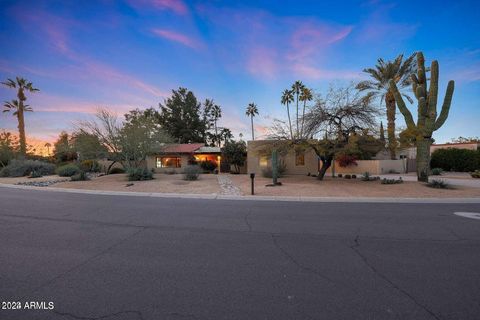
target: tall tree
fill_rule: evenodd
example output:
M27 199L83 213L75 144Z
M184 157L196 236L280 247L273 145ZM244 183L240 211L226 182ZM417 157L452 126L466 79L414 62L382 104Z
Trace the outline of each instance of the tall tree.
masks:
M417 65L415 59L415 54L413 54L404 61L404 57L401 53L394 61L385 61L381 58L377 60L377 65L373 68L369 68L362 70L371 77L371 80L361 81L356 87L361 91L366 91L373 94L374 97L381 97L381 103L384 99L386 104L387 122L388 147L391 159L396 159L396 155L397 141L395 133L396 101L395 95L389 85L390 80L395 82L400 91L410 86L412 82L411 75L416 71ZM414 101L406 94L401 92L401 95L407 99L411 104Z
M159 123L163 129L171 135L176 142L181 143L205 142L206 133L205 132L206 128L205 119L202 119L201 114L201 105L197 100L193 92L185 88L180 88L177 90L172 90L172 96L166 99L164 103L160 105Z
M301 81L298 80L294 82L294 83L292 86L292 91L295 96L296 104L296 132L295 134L296 138L299 138L299 97L305 87Z
M17 90L17 99L10 102L5 102L3 112L12 112L14 117L16 115L18 122L19 139L20 147L20 157L23 158L26 156L27 145L26 144L25 123L24 116L25 112L33 111L31 107L25 104L25 102L27 99L25 92L35 92L40 90L33 87L32 83L25 79L17 76L15 81L11 79L7 79L7 81L1 83L8 87Z
M254 130L253 119L257 114L258 116L258 108L256 104L252 102L253 103L249 103L246 109L246 116L249 116L251 120L252 139L253 140L255 140L254 134Z
M303 103L303 108L301 120L302 124L301 123L300 138L303 138L304 128L305 113L306 105L307 102L313 100L313 95L311 89L308 88L303 86L301 94L299 98Z
M11 134L11 133L4 130L3 130L1 131L0 132L0 168L8 165L10 161L14 158L15 154L18 150L18 141L15 136Z
M48 148L47 149L47 154L49 157L50 153L50 148L52 147L51 143L47 142L48 143L45 143L44 147Z
M380 125L380 140L383 144L384 148L385 146L385 141L386 143L384 131L383 122L381 122Z
M293 102L294 100L294 96L292 91L287 89L285 90L284 90L282 94L281 101L282 105L286 105L289 124L290 137L293 142L294 139L293 132L291 122L290 112L289 108L289 104Z

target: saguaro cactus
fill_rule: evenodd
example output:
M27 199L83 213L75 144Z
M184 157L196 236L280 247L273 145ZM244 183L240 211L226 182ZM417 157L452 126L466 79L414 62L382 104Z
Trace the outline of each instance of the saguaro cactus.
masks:
M427 91L427 81L424 56L422 52L417 53L418 76L412 74L412 83L413 91L418 102L418 117L416 125L411 113L407 108L399 91L394 81L390 80L389 84L394 94L397 105L405 119L407 126L415 135L417 151L417 173L418 181L428 182L430 155L430 147L432 143L432 134L443 125L447 118L449 111L454 90L454 80L449 81L440 114L437 117L437 106L438 88L439 68L437 60L432 61L430 71L430 87Z

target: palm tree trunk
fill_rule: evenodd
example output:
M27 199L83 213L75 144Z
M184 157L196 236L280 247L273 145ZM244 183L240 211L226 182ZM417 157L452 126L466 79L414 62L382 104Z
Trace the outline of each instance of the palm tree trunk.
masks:
M396 151L397 143L395 133L395 126L396 106L396 102L393 95L390 91L386 93L385 101L386 99L387 121L388 144L388 148L390 152L390 156L392 160L396 160Z
M17 112L18 124L19 137L20 151L19 158L24 159L26 155L26 143L25 126L24 119L23 106L23 102L20 102L19 108Z
M254 136L254 132L253 119L253 113L251 116L251 122L252 136L252 140L255 140Z
M304 121L304 117L306 105L306 101L305 99L304 103L302 115L302 120L301 118L302 122L301 125L300 138L303 138Z
M298 138L299 132L299 126L298 109L298 92L296 95L296 138Z
M294 140L293 135L292 127L291 123L291 119L289 109L289 105L287 102L287 111L289 123L289 128L292 142Z

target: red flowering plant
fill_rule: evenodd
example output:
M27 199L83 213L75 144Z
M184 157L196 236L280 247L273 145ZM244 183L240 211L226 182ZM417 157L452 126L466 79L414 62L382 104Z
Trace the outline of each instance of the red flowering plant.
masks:
M356 163L357 158L355 156L346 154L341 154L343 155L339 155L337 159L336 159L341 167L346 167L350 166L357 165L357 161Z

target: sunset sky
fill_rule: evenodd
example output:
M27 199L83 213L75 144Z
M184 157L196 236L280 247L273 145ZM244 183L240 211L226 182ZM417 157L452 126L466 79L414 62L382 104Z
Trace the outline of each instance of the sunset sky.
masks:
M445 142L457 136L480 136L480 1L323 1L192 1L156 0L50 1L0 1L0 79L4 80L18 75L29 79L42 91L29 95L28 102L35 111L26 116L27 135L38 139L53 141L61 130L71 130L74 121L90 117L97 107L107 107L121 114L135 108L157 107L172 90L182 86L192 90L200 100L211 97L224 109L220 125L231 128L237 138L241 131L248 140L250 136L249 122L245 115L245 106L252 101L258 104L260 115L256 120L258 135L262 134L274 118L285 118L285 109L280 103L281 92L296 80L301 80L318 93L324 93L330 83L342 84L363 79L362 69L375 65L377 58L394 59L400 52L408 55L417 50L423 51L428 63L434 58L439 61L441 86L439 101L443 101L446 83L451 79L457 82L449 119L434 136L437 142ZM0 114L0 128L16 132L16 121L10 114ZM0 93L2 101L15 99L15 92L2 86ZM404 126L403 117L398 113L396 126Z

